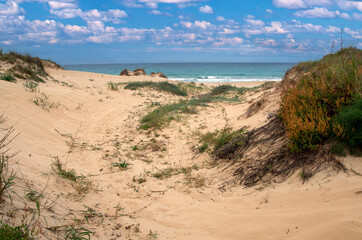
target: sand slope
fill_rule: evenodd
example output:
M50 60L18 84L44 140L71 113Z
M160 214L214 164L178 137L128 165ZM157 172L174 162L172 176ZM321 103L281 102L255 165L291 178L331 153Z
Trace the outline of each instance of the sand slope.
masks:
M81 221L83 227L94 232L93 239L206 239L362 239L362 177L355 174L328 170L319 173L303 184L298 171L285 182L265 184L250 188L230 184L221 191L219 187L232 177L232 173L224 169L225 164L221 163L214 167L210 167L211 157L206 153L201 154L194 150L198 143L197 133L211 131L228 126L238 129L245 126L249 129L261 126L278 108L279 95L275 87L254 93L247 93L241 103L216 103L200 109L198 114L184 116L178 121L173 121L163 130L146 132L138 130L140 118L152 109L151 102L167 103L177 101L180 97L145 89L136 91L124 90L121 84L119 91L108 90L107 82L123 82L156 79L149 77L125 77L70 71L47 69L55 80L40 85L39 92L28 92L22 85L0 81L0 109L8 117L7 126L14 124L19 135L11 144L12 149L19 152L12 160L14 169L18 171L19 180L14 189L21 197L30 188L44 193L42 216L48 220L42 222L44 238L63 239L65 227L71 225L78 226L79 221L74 221L75 217ZM88 191L77 193L69 180L61 178L52 171L51 164L57 158L69 169L75 169L78 175L83 175L93 187ZM165 179L158 179L151 176L158 171L167 168L180 169L181 167L193 169L190 174L181 173ZM349 157L342 160L349 167L362 173L362 159ZM263 97L267 100L261 109L249 117L246 113L250 105ZM120 159L131 163L128 170L123 171L111 165ZM42 109L31 100L46 95L49 104ZM14 199L15 215L21 216L24 203ZM5 218L11 208L10 200L6 199L2 206L2 213ZM85 219L85 206L95 209L97 213ZM259 83L237 83L241 85L254 86ZM60 230L53 233L45 228Z

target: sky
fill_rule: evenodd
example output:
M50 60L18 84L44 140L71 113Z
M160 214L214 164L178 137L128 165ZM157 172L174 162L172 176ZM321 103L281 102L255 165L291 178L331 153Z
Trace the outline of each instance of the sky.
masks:
M362 49L362 1L336 0L104 0L100 1L92 0L0 0L0 47L4 52L12 50L54 60L61 64L120 63L167 62L295 62L316 59L341 48L341 35L344 47L354 46Z

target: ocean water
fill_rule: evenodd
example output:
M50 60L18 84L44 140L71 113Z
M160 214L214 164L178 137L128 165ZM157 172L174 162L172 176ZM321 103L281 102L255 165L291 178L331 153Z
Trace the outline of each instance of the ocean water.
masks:
M295 64L293 63L140 63L138 64L95 64L73 65L64 65L65 69L70 70L82 71L99 73L115 75L119 75L121 71L125 68L132 71L138 68L144 68L147 74L153 72L163 72L169 79L190 82L225 82L248 81L280 81L284 75L285 72Z

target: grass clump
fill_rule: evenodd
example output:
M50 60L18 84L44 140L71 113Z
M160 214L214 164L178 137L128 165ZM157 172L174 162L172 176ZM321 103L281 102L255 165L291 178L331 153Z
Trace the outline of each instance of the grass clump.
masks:
M25 79L27 78L32 80L36 82L45 82L43 78L45 78L49 75L45 72L45 68L41 59L37 57L33 57L28 54L22 54L15 52L11 51L5 54L4 53L0 54L0 62L6 62L13 65L8 71L8 75L10 73L17 78L21 79Z
M66 228L66 231L65 240L88 240L90 239L90 235L94 233L89 230L84 228L75 228L72 226L70 226Z
M212 89L211 94L212 95L214 96L217 95L225 94L231 91L236 91L241 95L248 89L243 87L239 88L231 85L220 85Z
M113 91L118 91L118 84L117 83L109 82L108 83L108 88Z
M239 102L240 100L236 98L231 98L208 96L206 97L197 99L193 99L186 101L187 100L182 100L177 103L169 104L159 107L149 113L141 119L141 124L140 129L147 130L150 128L157 129L162 127L171 121L179 118L180 114L197 114L197 106L205 106L212 102L224 101L235 102Z
M122 161L121 159L118 159L118 162L116 162L112 163L112 167L117 167L122 170L127 170L129 166L130 165L132 165L125 160Z
M26 81L23 85L26 89L27 90L31 92L36 92L38 88L39 84L35 82L31 81Z
M16 82L16 79L10 74L4 74L0 76L0 79L5 81L12 82Z
M12 169L10 172L8 162L9 157L7 156L3 153L1 153L0 158L0 201L1 201L4 195L4 194L9 188L15 184L16 175L14 171ZM1 146L1 142L0 140L0 144Z
M75 182L79 177L74 169L68 170L65 169L63 165L57 157L54 162L52 164L52 169L56 174L65 179L67 179Z
M50 102L48 96L46 94L42 93L41 93L40 97L36 96L34 97L36 98L31 101L38 106L39 106L44 110L49 112L51 108L58 108L60 104L58 103Z
M354 48L347 48L336 53L325 56L322 60L304 64L296 69L308 70L309 74L305 76L297 83L296 87L290 88L283 94L280 112L281 117L285 125L290 143L290 147L292 151L299 152L306 150L316 149L320 144L334 136L351 139L353 144L354 137L350 138L351 131L355 126L355 121L360 121L355 110L344 113L343 108L357 102L361 98L362 82L362 50ZM341 110L341 115L338 122L334 120Z
M239 138L244 135L244 131L243 129L235 131L229 128L225 128L219 131L209 132L201 135L199 139L201 145L198 148L198 149L200 153L204 152L209 149L214 153L218 151L220 149L227 144L231 143L229 142L234 142L235 139L239 139L234 145L238 146L242 145L242 140Z
M357 99L353 104L349 106L343 107L336 117L337 124L342 127L342 133L340 133L339 138L340 143L335 147L341 149L343 144L348 147L351 153L356 154L361 154L362 140L362 99Z
M178 86L174 84L167 82L156 82L146 81L144 82L131 82L125 86L125 89L135 90L141 88L150 88L154 89L158 91L166 92L179 96L187 96L187 94L185 90L183 90Z
M25 224L17 226L11 226L7 224L2 224L2 222L0 222L1 225L0 230L0 239L5 240L22 240L33 239L31 236L31 232L28 226L25 225Z

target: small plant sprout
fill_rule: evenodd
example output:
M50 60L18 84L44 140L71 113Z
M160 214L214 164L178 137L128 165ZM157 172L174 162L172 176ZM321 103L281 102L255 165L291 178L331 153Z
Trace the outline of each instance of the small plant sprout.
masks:
M121 169L122 170L127 170L129 166L130 165L132 165L125 160L122 161L119 157L118 162L116 162L112 163L112 167L117 167Z
M66 233L65 240L85 240L90 239L90 234L94 233L89 230L84 228L77 229L72 226L70 226L66 228Z

